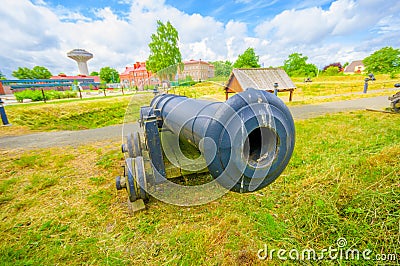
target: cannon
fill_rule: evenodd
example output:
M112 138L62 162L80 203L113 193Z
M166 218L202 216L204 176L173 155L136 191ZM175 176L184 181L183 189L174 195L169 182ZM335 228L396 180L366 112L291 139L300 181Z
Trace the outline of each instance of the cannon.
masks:
M391 101L390 106L394 112L400 113L400 92L397 92L397 93L389 97L388 98L389 101ZM400 84L395 84L395 87L400 87ZM396 86L397 85L399 86Z
M155 96L149 106L141 107L139 120L140 130L128 133L122 146L122 151L125 155L124 175L116 177L116 186L118 190L127 189L129 202L146 201L151 196L176 205L196 205L206 203L229 191L247 193L259 190L272 183L285 169L291 157L295 143L295 129L292 116L286 105L275 95L265 91L250 88L231 97L224 102L194 99L172 94L163 94ZM212 182L193 187L180 185L170 182L165 164L166 161L191 173L206 171L212 176ZM188 158L180 147L180 142L189 143L198 150L200 155L196 158Z

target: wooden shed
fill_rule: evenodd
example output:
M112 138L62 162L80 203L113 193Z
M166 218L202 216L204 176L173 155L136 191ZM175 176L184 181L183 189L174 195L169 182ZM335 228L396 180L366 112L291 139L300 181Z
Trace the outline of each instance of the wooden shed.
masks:
M268 91L269 92L274 92L276 85L277 92L281 92L290 91L289 101L293 101L292 100L293 93L296 88L293 82L284 70L279 68L250 68L248 69L233 69L231 74L225 87L226 99L228 99L228 94L233 93L240 92L246 90L247 88L251 88Z

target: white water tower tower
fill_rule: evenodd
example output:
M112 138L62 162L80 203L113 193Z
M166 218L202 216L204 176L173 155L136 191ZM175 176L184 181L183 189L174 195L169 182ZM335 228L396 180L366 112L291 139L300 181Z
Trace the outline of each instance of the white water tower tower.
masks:
M88 66L87 65L87 61L93 58L93 54L86 51L87 50L81 49L74 49L67 53L67 55L68 57L76 61L77 62L80 74L84 75L89 76Z

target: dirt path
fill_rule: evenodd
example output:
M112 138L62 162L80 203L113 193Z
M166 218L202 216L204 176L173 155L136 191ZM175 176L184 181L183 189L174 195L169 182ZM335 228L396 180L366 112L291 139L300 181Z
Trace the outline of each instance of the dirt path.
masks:
M114 140L118 138L122 140L122 136L123 132L130 132L138 129L138 124L129 124L124 126L120 125L112 126L102 128L77 131L69 131L47 132L18 136L0 137L0 149L31 149L58 146L68 146L66 145L76 146L96 141L110 139ZM330 102L312 105L306 105L291 107L289 107L295 120L311 118L329 113L334 113L353 110L364 110L367 108L378 109L382 109L389 106L389 102L386 96L380 96L378 97L357 99L353 100L334 102Z

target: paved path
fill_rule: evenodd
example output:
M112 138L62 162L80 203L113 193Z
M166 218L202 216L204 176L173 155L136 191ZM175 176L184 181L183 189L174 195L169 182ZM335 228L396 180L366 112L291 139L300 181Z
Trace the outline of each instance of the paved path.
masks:
M111 139L115 140L119 138L122 140L122 136L123 132L130 132L138 129L138 124L128 124L123 127L122 125L110 126L102 128L77 131L69 131L47 132L18 136L0 137L0 149L14 149L18 148L27 149L42 148L56 146L66 146L68 145L77 146L81 144L97 141ZM380 96L378 97L357 99L353 100L335 102L331 102L312 105L305 105L290 107L290 109L295 120L310 118L329 113L334 113L353 110L364 110L367 108L378 109L382 109L389 106L389 102L386 96Z
M367 98L363 98L351 100L334 102L328 102L319 104L305 105L290 107L290 109L295 120L301 119L305 119L314 117L329 113L335 113L344 111L359 110L364 110L368 108L373 109L383 109L390 106L390 102L387 96L379 96L377 97Z

